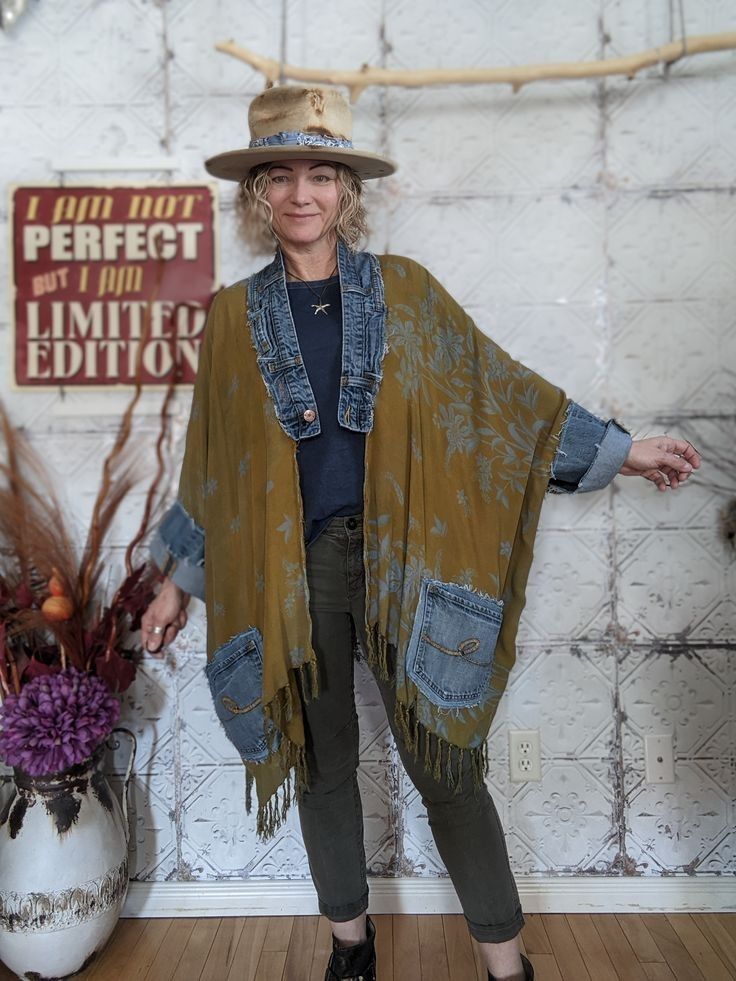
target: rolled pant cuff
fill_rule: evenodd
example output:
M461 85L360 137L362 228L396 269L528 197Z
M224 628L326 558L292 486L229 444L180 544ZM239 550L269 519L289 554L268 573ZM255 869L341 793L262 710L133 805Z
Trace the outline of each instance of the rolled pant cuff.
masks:
M467 920L469 931L475 940L482 943L501 943L513 939L521 930L525 923L521 908L510 921L503 924L490 926L477 924Z
M334 922L345 922L354 919L367 910L368 906L368 890L366 890L362 897L356 902L340 906L330 906L318 900L320 913L329 919Z

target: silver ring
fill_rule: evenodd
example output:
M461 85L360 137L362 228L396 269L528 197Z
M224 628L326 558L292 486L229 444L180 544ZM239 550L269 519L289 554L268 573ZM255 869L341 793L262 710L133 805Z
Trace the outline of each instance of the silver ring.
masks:
M164 627L160 626L155 626L150 629L150 632L154 634L159 635L164 633Z

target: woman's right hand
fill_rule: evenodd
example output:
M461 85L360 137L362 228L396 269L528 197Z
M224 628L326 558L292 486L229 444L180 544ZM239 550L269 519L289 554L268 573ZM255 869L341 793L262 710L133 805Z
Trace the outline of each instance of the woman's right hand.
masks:
M143 614L141 621L141 631L143 647L148 652L159 658L163 657L163 649L171 643L187 622L186 608L191 596L182 590L171 580L165 578L159 592Z

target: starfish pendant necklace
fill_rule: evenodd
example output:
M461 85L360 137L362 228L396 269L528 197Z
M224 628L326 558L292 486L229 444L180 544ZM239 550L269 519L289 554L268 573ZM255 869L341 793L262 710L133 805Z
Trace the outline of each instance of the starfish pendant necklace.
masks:
M337 271L337 263L334 267L327 279L327 281L319 293L312 287L310 283L304 280L291 270L286 269L288 275L301 282L308 287L308 288L317 299L318 303L311 304L315 317L318 313L322 313L328 317L327 311L331 304L324 302L324 295L329 286L329 281Z

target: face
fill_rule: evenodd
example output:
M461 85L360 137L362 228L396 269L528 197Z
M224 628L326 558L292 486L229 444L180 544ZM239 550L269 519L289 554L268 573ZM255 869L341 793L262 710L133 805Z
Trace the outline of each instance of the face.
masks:
M310 160L284 160L272 165L269 170L270 181L266 196L273 212L273 229L279 241L287 247L295 248L313 246L321 242L331 246L335 243L332 232L337 211L340 191L335 167L329 163Z

